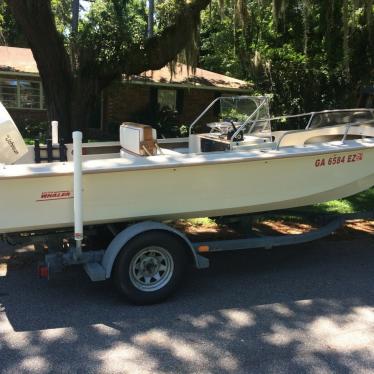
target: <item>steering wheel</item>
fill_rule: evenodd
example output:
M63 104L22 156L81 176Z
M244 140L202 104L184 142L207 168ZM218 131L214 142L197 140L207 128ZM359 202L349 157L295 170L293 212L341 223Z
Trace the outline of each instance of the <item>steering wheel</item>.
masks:
M231 123L227 122L213 122L206 125L210 128L211 128L211 133L216 132L223 134L227 133L232 126Z
M221 134L222 135L227 135L230 131L234 130L235 133L237 131L237 127L235 125L235 120L237 123L237 118L224 118L222 121L209 123L207 125L210 129L211 127L211 132L217 132Z

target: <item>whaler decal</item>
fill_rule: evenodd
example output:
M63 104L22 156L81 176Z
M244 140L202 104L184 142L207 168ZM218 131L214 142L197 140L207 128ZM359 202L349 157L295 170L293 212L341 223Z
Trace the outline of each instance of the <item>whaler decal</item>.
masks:
M5 140L8 144L14 153L18 155L19 153L19 152L16 147L14 142L8 133L5 138Z
M50 191L46 192L42 192L40 198L35 201L39 201L38 202L44 201L57 200L69 199L73 198L73 193L70 191Z
M358 153L352 154L345 156L340 156L334 155L333 157L318 159L315 162L315 167L333 166L340 165L347 163L351 163L358 162L363 160L363 153Z

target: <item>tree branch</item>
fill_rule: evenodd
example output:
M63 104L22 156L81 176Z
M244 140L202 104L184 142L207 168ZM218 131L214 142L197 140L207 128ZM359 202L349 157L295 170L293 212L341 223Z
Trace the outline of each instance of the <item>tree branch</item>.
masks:
M190 3L186 4L176 18L175 22L170 26L164 29L162 33L146 40L145 45L137 44L132 46L120 55L120 63L117 62L112 65L107 66L100 77L102 82L110 81L115 77L121 74L138 74L148 70L156 70L163 67L172 60L183 50L190 40L200 21L200 13L210 2L210 0L195 0Z

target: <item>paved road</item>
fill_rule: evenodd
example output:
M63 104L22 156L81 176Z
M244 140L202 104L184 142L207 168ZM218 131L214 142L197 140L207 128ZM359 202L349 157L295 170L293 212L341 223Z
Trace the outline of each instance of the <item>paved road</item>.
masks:
M0 277L0 373L38 372L69 373L81 372L130 373L367 373L374 371L374 240L368 239L347 241L324 241L274 252L258 252L247 255L238 254L220 255L213 258L211 269L204 271L191 271L187 282L177 295L163 304L147 307L135 307L123 301L111 287L110 283L91 283L80 269L76 269L49 283L35 279L35 264L29 263L9 271L5 277Z

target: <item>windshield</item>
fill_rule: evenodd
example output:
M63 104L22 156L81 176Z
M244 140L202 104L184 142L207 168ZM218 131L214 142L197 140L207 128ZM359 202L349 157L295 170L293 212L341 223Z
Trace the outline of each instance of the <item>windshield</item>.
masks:
M271 127L269 119L269 97L263 96L230 96L218 98L209 104L209 105L195 120L190 127L190 134L203 133L219 133L232 134L233 139L236 132L241 132L245 135L249 135L265 137L271 137Z

